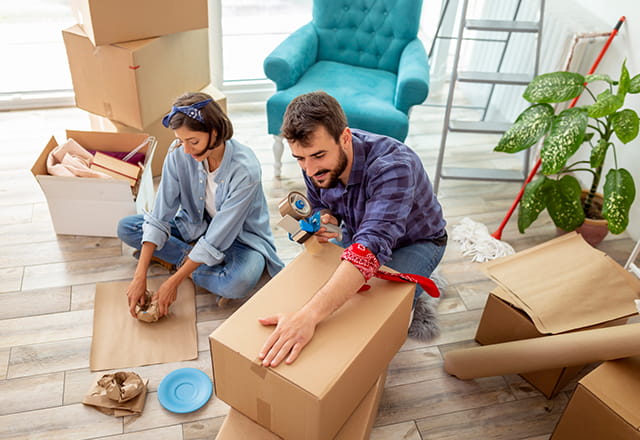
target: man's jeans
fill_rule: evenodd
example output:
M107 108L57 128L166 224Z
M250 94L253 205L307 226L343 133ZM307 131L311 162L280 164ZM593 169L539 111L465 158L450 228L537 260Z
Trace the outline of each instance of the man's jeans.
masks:
M192 278L195 284L217 295L228 298L241 298L248 294L255 286L259 280L265 268L265 260L262 254L235 240L229 249L224 251L224 260L219 264L212 266L201 264L192 274ZM171 234L162 249L154 251L154 256L179 267L191 251L192 245L185 242L172 220L171 225ZM142 245L142 225L144 221L143 215L133 215L121 219L118 225L118 236L123 242L132 247L139 250Z

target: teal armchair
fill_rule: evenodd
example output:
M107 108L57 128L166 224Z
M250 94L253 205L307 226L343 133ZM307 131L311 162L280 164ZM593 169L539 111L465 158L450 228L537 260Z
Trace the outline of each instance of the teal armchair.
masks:
M429 90L429 69L428 58L421 42L417 37L423 0L314 0L312 21L290 35L268 55L264 62L264 73L275 83L277 92L266 101L268 132L274 136L275 177L279 177L281 172L281 157L284 149L280 132L283 116L289 102L298 95L322 89L337 99L346 113L350 127L390 136L404 142L408 132L410 108L425 101Z

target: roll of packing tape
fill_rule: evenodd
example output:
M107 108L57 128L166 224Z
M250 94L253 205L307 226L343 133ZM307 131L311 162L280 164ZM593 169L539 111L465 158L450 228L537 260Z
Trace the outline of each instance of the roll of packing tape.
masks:
M304 194L297 191L292 191L278 205L281 216L289 215L290 216L297 220L305 218L311 215L312 211L310 203Z

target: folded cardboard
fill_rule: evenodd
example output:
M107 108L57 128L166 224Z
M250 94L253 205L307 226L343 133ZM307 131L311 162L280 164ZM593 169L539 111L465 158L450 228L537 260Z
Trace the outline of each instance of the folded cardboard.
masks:
M373 426L384 387L386 376L386 371L376 382L362 400L356 409L351 415L334 438L334 440L368 440ZM215 440L280 440L280 437L259 425L252 420L233 408L231 408L220 429Z
M146 146L140 151L146 154L144 167L137 190L137 194L133 193L130 184L123 180L52 176L47 174L46 161L49 154L59 143L52 137L30 170L45 194L56 234L62 234L117 237L117 222L123 217L152 209L154 194L153 182L150 168L146 165L152 162L155 147ZM148 134L127 134L66 130L67 138L72 138L87 149L102 151L129 152L147 140Z
M157 139L157 145L151 165L152 171L154 177L161 175L163 163L170 145L175 138L173 131L163 126L161 117L149 125L141 130L93 113L88 113L90 121L90 125L93 130L100 131L127 133L147 133ZM211 85L209 85L199 91L209 94L227 113L227 103L226 96L219 90ZM165 110L168 112L170 107Z
M158 120L167 112L175 98L186 91L199 90L209 83L208 31L204 29L182 32L154 38L100 46L95 47L78 24L62 31L67 54L77 106L83 109L141 130Z
M579 234L572 232L513 255L485 263L481 266L499 286L490 293L476 333L476 341L484 345L542 336L546 334L557 334L572 331L621 324L636 313L634 299L640 297L640 281L605 254L589 245ZM547 397L552 397L585 367L579 365L570 367L527 373L521 375Z
M71 0L70 5L74 16L87 34L92 42L96 46L142 39L190 30L208 28L208 17L207 0L184 0L179 2L174 0L138 0L134 1L126 0Z
M601 440L605 439L628 440L640 440L640 356L628 358L604 363L580 380L576 389L552 434L551 440Z
M575 231L510 256L484 263L482 267L494 281L500 285L509 298L502 297L527 314L541 333L556 334L627 316L636 312L634 301L640 294L640 281L605 253L592 247Z
M141 172L140 166L129 163L101 152L97 151L94 155L90 168L106 174L113 178L127 181L131 187L135 187Z
M406 339L413 294L416 285L375 279L370 280L371 289L356 295L317 327L313 338L292 365L281 364L274 368L263 367L256 355L274 328L258 323L258 318L278 313L292 313L306 303L329 278L339 264L343 249L333 244L320 244L313 238L305 242L305 250L210 335L215 388L218 397L268 430L286 439L315 440L333 438L384 370Z
M491 292L488 298L475 335L475 340L482 345L496 344L505 342L545 336L537 330L532 320L523 312L507 302L502 298L504 290L498 287ZM585 365L575 365L532 372L522 373L521 376L548 398L553 397L583 369ZM583 330L623 324L627 321L628 316L617 319L584 327Z

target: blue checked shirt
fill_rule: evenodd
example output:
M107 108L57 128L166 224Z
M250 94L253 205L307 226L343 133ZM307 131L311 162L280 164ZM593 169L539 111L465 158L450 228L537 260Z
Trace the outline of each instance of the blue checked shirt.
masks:
M445 222L440 204L436 198L430 181L418 155L406 145L394 139L352 128L353 154L353 163L347 187L340 182L335 188L317 189L305 174L308 197L314 210L327 209L341 221L344 246L357 242L365 246L375 254L381 265L390 261L392 251L416 242L440 237L444 234Z

